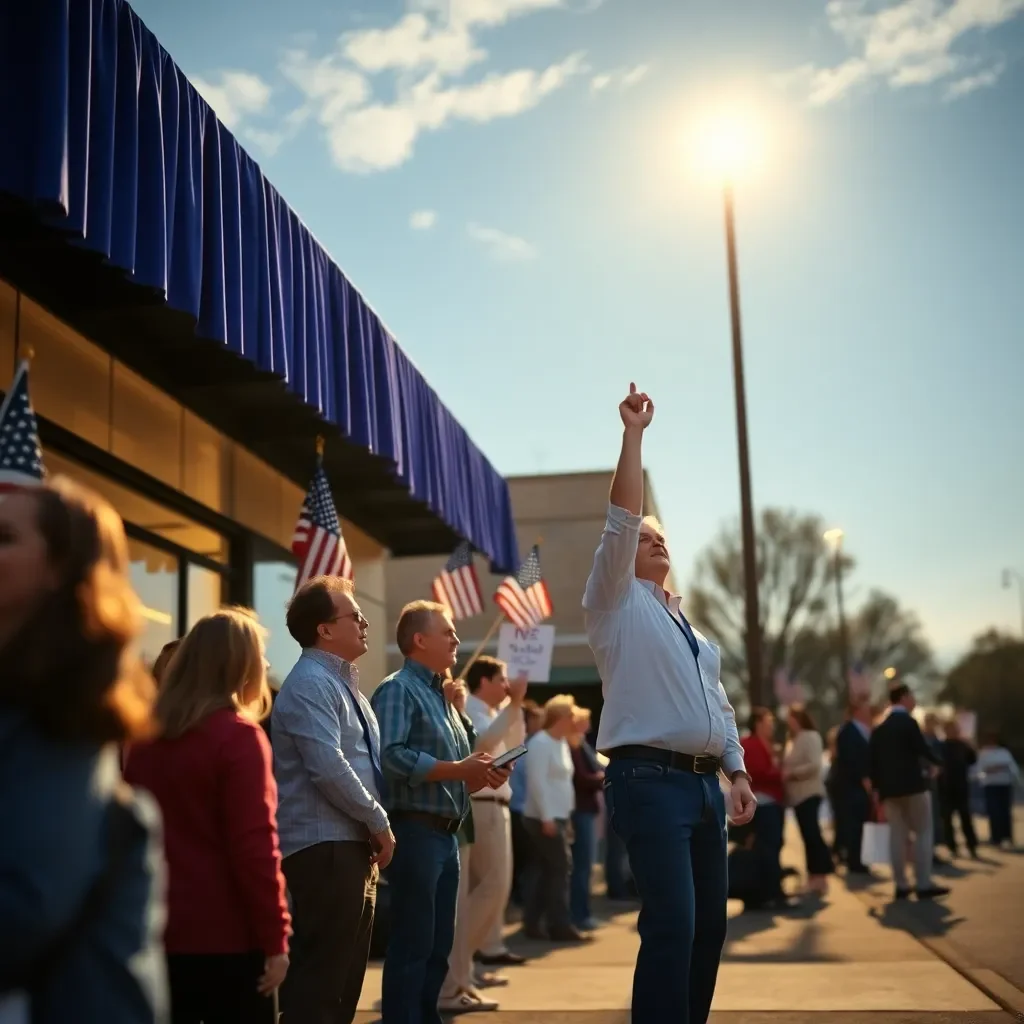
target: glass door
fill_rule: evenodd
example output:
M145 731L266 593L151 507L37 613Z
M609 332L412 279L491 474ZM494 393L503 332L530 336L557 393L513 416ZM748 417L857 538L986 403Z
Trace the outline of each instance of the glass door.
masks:
M142 602L144 628L139 640L139 651L147 665L152 665L163 646L179 636L180 582L179 560L174 554L134 538L128 538L131 583Z

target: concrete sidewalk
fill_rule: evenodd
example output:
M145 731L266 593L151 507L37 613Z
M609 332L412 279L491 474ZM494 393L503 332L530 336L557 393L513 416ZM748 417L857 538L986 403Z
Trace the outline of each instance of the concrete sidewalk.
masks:
M826 902L811 904L783 915L741 914L739 906L730 906L730 933L717 987L714 1021L724 1024L734 1012L750 1023L758 1013L776 1013L828 1014L830 1019L843 1011L876 1014L890 1010L901 1021L947 1014L950 1021L968 1014L971 1020L1010 1020L993 1001L904 932L887 928L873 919L864 903L838 882ZM529 965L506 970L509 986L487 990L501 1005L501 1012L484 1015L489 1021L546 1021L571 1020L579 1023L627 1022L633 966L638 945L635 910L616 913L612 905L598 899L596 912L606 922L595 942L579 947L554 947L521 939L516 928L510 929L509 946L531 958ZM361 1023L378 1020L381 967L371 963L357 1020Z

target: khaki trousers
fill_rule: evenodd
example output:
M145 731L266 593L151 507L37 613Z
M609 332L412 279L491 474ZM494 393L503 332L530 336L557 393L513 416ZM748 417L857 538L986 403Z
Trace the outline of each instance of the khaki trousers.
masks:
M441 996L451 998L459 989L472 985L473 954L491 944L496 933L500 936L511 888L512 871L510 814L508 808L493 799L479 798L473 800L474 844L460 846L460 886L456 916L455 939L449 962L449 972Z
M907 864L908 847L912 836L916 889L928 889L933 885L932 872L934 850L933 813L931 795L928 791L912 795L885 799L883 803L886 819L890 827L890 853L895 884L898 889L908 889Z

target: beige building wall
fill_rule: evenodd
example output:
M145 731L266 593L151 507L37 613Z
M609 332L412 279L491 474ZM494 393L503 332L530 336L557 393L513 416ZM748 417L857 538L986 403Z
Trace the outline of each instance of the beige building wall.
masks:
M593 657L586 640L582 606L582 596L605 521L612 470L514 477L508 479L520 553L523 557L539 538L542 569L555 609L550 623L556 627L556 643L553 660L552 685L598 682ZM444 557L388 559L386 566L388 665L392 671L402 661L394 644L394 625L404 602L431 596L431 582L443 566ZM476 649L498 612L490 600L502 576L492 576L486 561L478 556L476 564L488 606L486 614L457 623L462 645L459 658L466 659ZM649 479L645 476L645 513L659 514ZM497 648L496 637L484 649L493 655Z

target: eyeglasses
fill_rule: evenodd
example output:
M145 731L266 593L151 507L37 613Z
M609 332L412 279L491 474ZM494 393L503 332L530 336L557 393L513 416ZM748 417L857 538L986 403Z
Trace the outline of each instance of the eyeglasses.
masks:
M356 612L346 613L342 615L338 615L326 621L326 624L331 624L350 619L354 621L360 626L369 625L368 620L363 616L361 612L357 611Z

